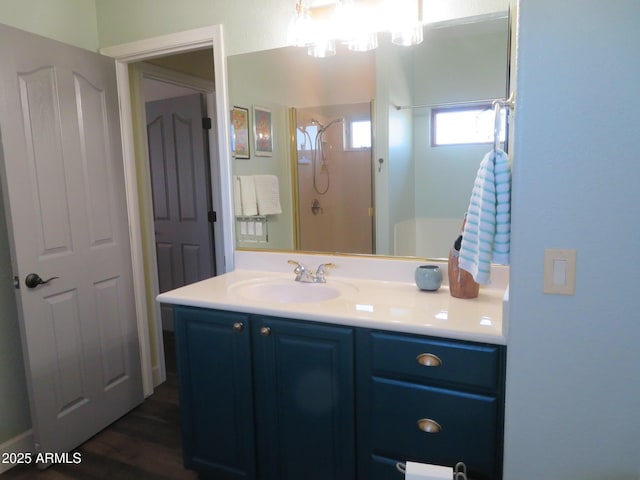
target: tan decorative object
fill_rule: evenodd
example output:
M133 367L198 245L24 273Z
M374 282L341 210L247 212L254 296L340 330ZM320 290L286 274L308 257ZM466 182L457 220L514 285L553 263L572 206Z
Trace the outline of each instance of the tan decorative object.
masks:
M479 292L479 284L473 280L472 275L468 272L459 268L458 261L458 252L452 249L449 255L448 262L448 267L449 287L451 296L458 298L469 299L478 297Z
M479 293L479 284L474 280L472 275L468 272L459 268L459 254L461 235L455 243L450 251L448 259L448 273L450 293L452 297L467 299L476 298ZM463 222L461 231L463 231L466 223L466 216Z

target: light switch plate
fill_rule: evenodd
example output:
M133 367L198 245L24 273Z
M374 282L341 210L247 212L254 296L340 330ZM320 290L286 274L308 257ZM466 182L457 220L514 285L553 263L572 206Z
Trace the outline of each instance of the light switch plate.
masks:
M576 259L576 250L568 249L545 249L544 262L544 283L543 290L545 294L571 295L575 295Z

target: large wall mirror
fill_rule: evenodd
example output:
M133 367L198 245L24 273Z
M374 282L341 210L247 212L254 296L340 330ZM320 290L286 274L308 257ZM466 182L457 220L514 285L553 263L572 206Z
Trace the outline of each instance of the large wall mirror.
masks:
M228 57L229 103L248 115L238 131L242 152L233 159L234 187L254 177L277 179L279 190L279 213L263 216L245 215L241 204L246 198L235 189L237 248L308 251L445 258L459 232L480 161L494 143L432 145L432 117L440 108L461 108L508 97L509 39L509 18L506 12L424 26L424 42L412 47L396 46L381 35L378 49L366 52L352 52L342 47L333 58L309 58L303 48L289 47ZM270 143L266 152L258 139L266 127L261 123L266 110L269 120Z

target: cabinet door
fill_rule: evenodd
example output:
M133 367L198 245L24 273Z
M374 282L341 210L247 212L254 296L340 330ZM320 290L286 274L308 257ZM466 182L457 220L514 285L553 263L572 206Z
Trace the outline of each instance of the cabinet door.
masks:
M353 480L355 476L354 404L353 365L353 329L345 327L330 326L255 316L252 320L256 398L261 399L256 404L259 473L262 480Z
M175 307L175 328L180 394L180 408L182 427L184 461L186 466L217 480L254 479L255 475L254 427L249 325L248 316L244 314L185 307Z

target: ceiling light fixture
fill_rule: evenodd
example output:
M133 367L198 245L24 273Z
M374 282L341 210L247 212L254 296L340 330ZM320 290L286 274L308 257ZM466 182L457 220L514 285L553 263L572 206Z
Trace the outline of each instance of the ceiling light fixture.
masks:
M316 57L328 57L336 54L336 42L346 44L348 49L355 51L368 51L378 47L378 32L390 32L393 44L406 46L417 45L423 41L422 22L422 0L296 0L295 12L289 23L288 36L289 44L306 48L309 55Z

